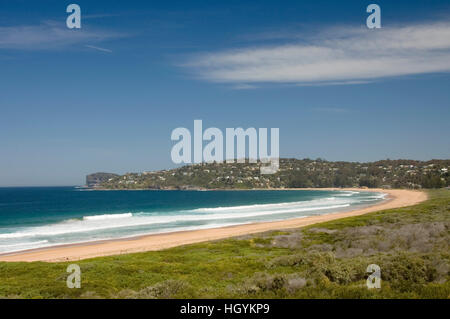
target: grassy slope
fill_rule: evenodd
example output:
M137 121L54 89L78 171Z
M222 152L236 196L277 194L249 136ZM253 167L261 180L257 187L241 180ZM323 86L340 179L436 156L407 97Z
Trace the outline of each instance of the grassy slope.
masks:
M16 298L90 298L95 297L118 298L167 298L178 297L197 298L238 297L311 298L450 298L449 270L450 250L450 191L446 190L430 191L430 200L417 206L389 210L325 223L295 230L272 232L213 242L184 246L161 251L97 258L78 262L82 271L82 289L67 289L66 283L68 263L0 263L0 296ZM366 266L373 263L381 266L382 289L366 289Z

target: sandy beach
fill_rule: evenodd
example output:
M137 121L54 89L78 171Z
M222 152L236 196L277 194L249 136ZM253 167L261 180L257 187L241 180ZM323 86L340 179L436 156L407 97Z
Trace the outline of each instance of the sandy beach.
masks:
M301 227L342 218L361 215L372 212L388 209L415 205L427 199L426 193L421 191L409 190L363 189L342 189L324 188L319 190L342 190L363 191L380 192L389 194L386 201L365 208L330 214L278 221L256 223L218 228L175 232L142 236L126 239L111 240L51 247L0 255L0 261L22 261L26 262L39 261L53 262L70 261L96 257L164 249L177 246L214 240L272 230L278 230Z

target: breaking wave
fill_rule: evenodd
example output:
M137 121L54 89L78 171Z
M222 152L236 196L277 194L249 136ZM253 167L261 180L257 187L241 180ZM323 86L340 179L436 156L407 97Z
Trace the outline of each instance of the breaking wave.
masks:
M132 213L126 213L122 214L105 214L101 215L85 216L84 215L83 220L101 220L114 219L118 219L131 217L133 216Z

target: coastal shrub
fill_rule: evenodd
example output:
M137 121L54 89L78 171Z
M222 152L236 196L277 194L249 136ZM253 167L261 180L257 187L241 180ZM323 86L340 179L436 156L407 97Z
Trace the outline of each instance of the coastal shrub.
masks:
M322 228L312 228L308 229L308 232L313 233L320 233L333 234L337 232L339 230L334 229Z
M418 252L427 253L432 251L437 247L444 249L448 248L448 238L449 222L428 222L422 223L402 225L398 224L383 226L367 226L344 229L338 234L338 238L335 243L336 249L335 248L336 257L341 258L349 258L362 255L369 256L373 255L379 252L392 252L406 250L413 252Z
M326 265L335 263L336 260L335 255L333 252L326 252L310 251L312 252L307 252L305 256L305 262L308 266L312 266L319 267L322 265Z
M384 229L384 227L380 225L370 225L368 226L354 227L350 228L346 228L342 230L343 234L347 237L354 237L358 238L362 237L373 236L381 233Z
M436 277L436 270L425 263L424 259L414 255L403 253L399 253L380 263L382 279L389 282L392 287L400 290L401 291L413 290L418 285L422 285L428 282L432 282Z
M286 266L304 265L308 276L308 278L323 279L324 276L333 282L340 282L344 283L352 281L348 271L348 270L335 260L335 255L331 252L322 252L313 251L303 254L294 255L286 258L277 258L273 260L273 265Z
M318 268L313 271L312 274L317 274L320 276L325 276L329 280L336 283L341 284L347 284L352 282L353 274L354 270L350 267L339 264L328 264L326 265L322 265Z
M315 252L308 254L306 268L308 278L314 278L318 283L322 281L344 285L359 281L365 278L366 274L366 269L369 264L374 263L370 260L363 257L357 257L349 259L344 259L336 258L335 254L331 252Z
M271 244L272 240L269 236L269 238L259 237L255 237L250 240L251 245L253 245L257 247L264 247L270 244Z
M308 250L314 251L325 252L329 252L334 250L334 249L333 245L324 243L326 244L315 244L308 247Z
M88 291L81 294L80 298L83 299L101 299L103 298L96 293L97 292L92 291Z
M435 276L434 281L438 283L443 283L447 281L447 277L449 277L450 275L450 271L449 260L445 259L444 259L439 256L434 255L430 261L431 267L435 268Z
M138 292L135 291L131 289L124 289L113 295L112 294L111 298L116 299L134 299L138 298Z
M409 224L396 227L389 227L385 233L386 238L385 240L390 242L395 247L405 249L414 252L428 252L432 251L435 245L446 241L444 237L448 231L449 227L449 222L427 222L425 223Z
M274 268L279 266L286 267L294 267L298 266L303 265L306 263L306 258L304 254L296 254L292 255L285 255L274 258L267 263L267 268Z
M288 296L309 285L312 285L311 281L306 279L301 273L285 274L272 274L264 272L258 272L250 280L246 280L243 284L234 286L229 286L228 290L232 292L235 296L250 295L254 297L257 296Z
M246 280L242 283L227 287L228 289L234 297L241 296L253 296L251 297L260 296L276 296L281 294L284 295L286 286L288 283L288 277L284 274L272 274L264 272L258 272L250 278Z
M15 294L13 295L8 295L6 296L0 295L0 300L7 299L24 299L24 297L20 295Z
M337 258L352 258L357 256L361 256L364 252L365 251L361 248L351 248L343 249L342 247L338 247L335 251L335 254ZM374 253L373 249L370 253ZM369 249L367 249L367 252L369 252Z
M142 299L153 299L157 298L168 299L178 297L187 294L192 293L192 288L189 284L184 281L180 280L167 280L156 284L142 289L137 293L136 297Z
M294 293L300 289L305 287L308 283L307 279L306 279L302 277L295 277L288 279L286 283L286 288L289 293Z
M287 235L279 235L274 237L272 241L272 246L274 247L285 248L298 249L302 247L302 241L304 237L302 232L298 231L300 232L294 232Z
M253 283L247 281L238 285L230 285L227 287L227 291L229 295L235 297L233 298L237 298L240 296L247 296L254 297L259 293L261 289Z
M254 283L260 290L265 291L272 291L282 289L287 281L284 275L277 274L257 273L254 278L253 281Z

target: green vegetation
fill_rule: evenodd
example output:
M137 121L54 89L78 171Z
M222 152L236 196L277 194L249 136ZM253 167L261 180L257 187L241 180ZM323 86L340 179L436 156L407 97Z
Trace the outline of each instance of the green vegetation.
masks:
M280 168L277 173L269 175L260 175L260 163L207 163L185 166L177 169L138 173L128 173L122 176L110 176L106 179L96 179L97 184L92 184L101 188L112 189L240 189L265 188L292 188L315 187L358 187L411 188L415 189L426 188L440 188L450 185L450 160L434 160L425 162L410 160L387 160L369 163L345 162L331 162L319 159L314 160L306 159L280 159Z
M271 232L212 242L184 246L160 251L90 259L77 262L82 270L82 289L67 289L66 284L68 263L0 263L0 296L11 298L218 298L226 297L275 298L450 298L449 268L450 254L450 190L442 189L429 191L430 199L422 204L405 208L393 209L315 225L306 228ZM366 267L373 263L381 267L382 289L368 289L365 284L367 276Z
M120 175L109 173L102 173L101 172L92 174L86 176L86 186L91 187L97 187L101 185L101 183L109 181L110 179L118 177Z

